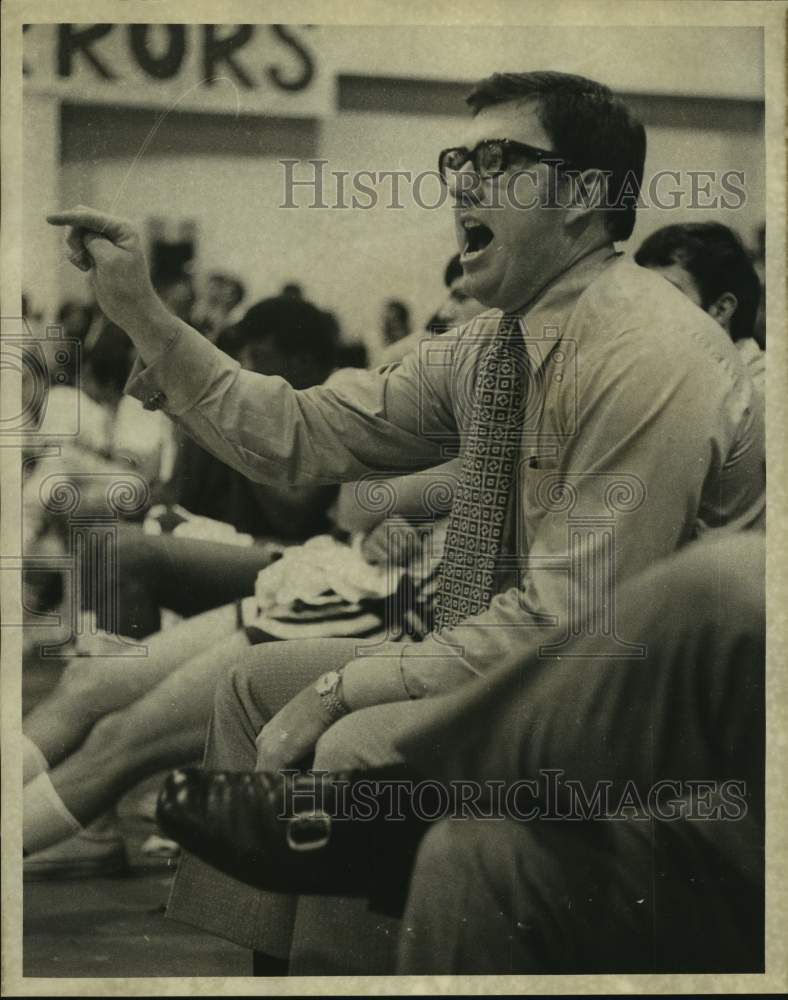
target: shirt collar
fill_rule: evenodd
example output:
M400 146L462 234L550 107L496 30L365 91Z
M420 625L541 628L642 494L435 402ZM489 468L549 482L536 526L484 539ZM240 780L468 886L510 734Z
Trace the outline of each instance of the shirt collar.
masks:
M551 351L544 352L545 341L557 345L564 333L569 318L580 296L609 264L623 255L615 251L611 243L590 252L558 275L533 299L517 313L523 326L526 345L531 361L541 368Z

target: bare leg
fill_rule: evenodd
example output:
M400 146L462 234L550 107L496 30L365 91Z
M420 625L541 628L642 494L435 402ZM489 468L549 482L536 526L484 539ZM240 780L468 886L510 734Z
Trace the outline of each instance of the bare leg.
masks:
M200 655L191 658L138 700L116 712L104 716L93 728L80 748L49 773L52 785L72 815L84 826L111 805L136 782L158 770L178 765L201 755L213 703L217 678L249 649L245 634L240 632L203 650Z
M144 644L148 649L147 656L136 658L116 657L77 657L67 665L57 686L51 694L23 719L23 733L40 749L51 767L62 760L81 743L100 718L132 704L150 692L182 664L201 653L224 637L232 636L236 622L234 605L229 605L204 613L148 638Z

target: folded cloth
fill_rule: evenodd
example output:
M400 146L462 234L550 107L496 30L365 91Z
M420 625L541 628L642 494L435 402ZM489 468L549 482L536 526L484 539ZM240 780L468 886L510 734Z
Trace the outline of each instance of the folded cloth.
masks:
M324 534L313 538L302 545L286 549L281 558L259 572L254 596L241 600L239 618L252 644L276 639L343 636L369 637L385 630L385 602L396 592L404 571L371 566L362 557L359 544L349 545Z
M281 559L259 571L254 592L258 607L262 612L276 605L292 605L297 601L315 607L341 599L356 604L363 599L381 599L395 593L404 571L401 567L372 566L361 555L361 538L354 539L351 545L339 542L330 535L320 535L310 539L302 545L288 548Z
M314 537L302 545L286 549L281 558L259 572L254 595L239 602L239 622L252 644L280 639L353 636L369 638L378 635L394 641L400 639L419 641L428 633L431 616L433 566L425 573L426 560L419 558L409 567L369 564L362 554L362 537L358 536L348 544L325 534Z
M251 534L238 532L233 525L202 516L193 514L179 505L156 505L149 510L143 525L144 532L151 535L168 534L175 536L247 547L255 543Z

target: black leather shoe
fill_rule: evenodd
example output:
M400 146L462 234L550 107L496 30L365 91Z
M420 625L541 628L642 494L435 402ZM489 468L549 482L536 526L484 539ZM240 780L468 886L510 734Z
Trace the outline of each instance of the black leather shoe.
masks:
M188 767L171 773L158 796L157 820L163 831L206 863L231 876L259 888L287 893L368 896L387 912L400 912L416 851L428 824L411 813L409 791L414 781L397 768L342 774L217 772Z

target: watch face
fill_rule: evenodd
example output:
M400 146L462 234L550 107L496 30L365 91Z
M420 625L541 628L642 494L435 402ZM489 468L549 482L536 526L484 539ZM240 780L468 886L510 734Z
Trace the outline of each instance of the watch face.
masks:
M316 689L319 694L327 694L333 690L339 678L338 672L332 671L320 677L316 684Z

